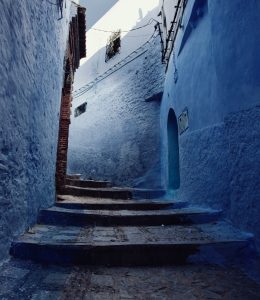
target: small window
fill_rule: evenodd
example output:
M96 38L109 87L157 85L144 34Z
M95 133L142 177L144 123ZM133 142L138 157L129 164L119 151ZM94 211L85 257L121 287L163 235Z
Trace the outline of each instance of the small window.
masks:
M120 53L121 43L121 30L117 30L119 31L113 32L108 41L106 48L106 55L105 62L106 62L116 55L118 53Z
M77 107L74 112L74 117L77 117L84 113L85 113L87 106L87 102L84 102L84 103Z

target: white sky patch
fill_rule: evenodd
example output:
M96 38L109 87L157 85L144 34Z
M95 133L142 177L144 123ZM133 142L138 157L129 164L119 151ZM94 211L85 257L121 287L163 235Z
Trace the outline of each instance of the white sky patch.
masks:
M159 0L120 0L95 24L94 24L93 28L103 29L109 31L115 31L119 29L128 31L134 27L152 10L159 5ZM97 31L90 28L87 32L87 58L82 60L81 63L82 64L92 57L96 52L106 45L106 43L111 33ZM140 32L138 29L130 34L134 36L140 34L144 36L146 32ZM123 32L121 36L123 38L127 33Z

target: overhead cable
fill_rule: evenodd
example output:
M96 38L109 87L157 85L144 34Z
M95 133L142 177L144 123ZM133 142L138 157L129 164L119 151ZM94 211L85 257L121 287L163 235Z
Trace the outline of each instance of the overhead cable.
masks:
M80 88L74 91L73 95L74 99L79 97L86 93L89 90L97 83L103 80L115 72L134 60L146 52L148 50L145 50L144 49L145 46L150 43L151 40L156 38L158 35L154 36L157 28L156 27L151 37L143 44L134 51L132 52L122 60L117 63L107 70L107 71L100 75L92 81L88 83ZM132 58L131 56L136 53L137 55ZM141 54L138 52L141 50L144 50Z
M154 22L158 23L158 21L152 18L145 24L146 25L141 26L128 30L121 30L121 32L129 32L141 29L148 26L152 24L152 22ZM90 28L89 30L101 31L102 32L113 33L114 31L104 29L96 28L92 27L94 28Z

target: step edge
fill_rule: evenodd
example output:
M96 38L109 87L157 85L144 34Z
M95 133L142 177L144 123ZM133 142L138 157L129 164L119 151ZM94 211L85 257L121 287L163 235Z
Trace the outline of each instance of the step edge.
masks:
M154 216L159 216L161 215L159 214L142 214L141 215L139 210L138 212L139 214L135 215L122 215L116 214L112 215L109 213L114 212L112 213L119 212L127 212L130 210L112 210L114 211L106 210L98 210L101 212L108 212L106 213L99 213L91 212L90 213L88 209L71 209L57 206L53 206L58 209L52 209L53 207L40 210L40 214L43 212L60 213L76 215L84 215L89 216L87 215L101 216L116 217L114 216L125 217L136 217L151 216L156 215ZM204 210L198 211L187 211L179 212L178 209L173 209L169 210L157 210L160 212L170 212L167 214L168 213L164 213L160 216L174 215L186 215L184 216L191 214L207 214L211 215L216 214L221 214L223 210L210 210L212 211L207 210L203 211ZM154 210L145 210L141 212L154 212ZM134 210L131 211L134 212Z
M148 243L139 243L117 242L112 244L110 243L99 243L95 244L79 242L61 242L31 241L27 241L19 240L11 242L11 248L17 245L31 245L55 247L59 247L82 248L92 249L101 248L122 248L131 246L134 247L144 247L142 248L152 247L157 248L155 247L188 246L203 246L207 245L209 246L229 244L233 243L246 244L250 242L250 239L227 239L212 241L181 241L169 243L160 242L156 243L152 242L152 243L146 242Z
M79 190L84 190L89 191L87 190L94 191L99 191L103 192L101 191L108 192L132 192L132 190L130 189L118 189L114 187L105 187L97 188L99 187L94 188L90 187L81 187L70 185L65 185L64 189L69 188L71 188Z

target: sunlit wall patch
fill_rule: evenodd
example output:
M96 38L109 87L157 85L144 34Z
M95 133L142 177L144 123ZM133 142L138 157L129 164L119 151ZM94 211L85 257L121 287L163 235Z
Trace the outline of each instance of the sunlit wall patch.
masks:
M83 103L74 110L74 116L75 118L86 112L87 104L87 102L85 102Z
M178 118L179 133L180 135L186 131L189 127L189 121L188 108L185 108L181 114Z

